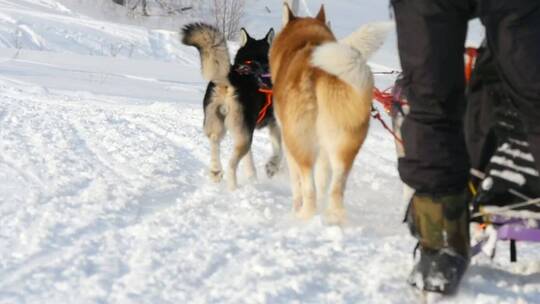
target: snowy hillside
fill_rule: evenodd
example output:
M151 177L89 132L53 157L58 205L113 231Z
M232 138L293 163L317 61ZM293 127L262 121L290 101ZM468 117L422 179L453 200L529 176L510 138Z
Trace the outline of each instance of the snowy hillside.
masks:
M95 20L71 10L56 0L20 0L16 1L1 1L0 22L0 47L9 48L18 48L43 51L68 52L83 55L122 57L138 59L182 60L180 45L176 33L162 30L149 30L145 28Z
M258 181L248 181L240 169L240 188L233 193L208 181L206 170L210 149L203 132L201 102L205 87L195 50L181 46L176 33L94 19L63 5L61 0L0 0L0 304L42 303L418 303L418 297L404 282L412 265L413 241L401 221L404 210L392 139L376 121L355 164L346 195L349 220L345 229L323 225L320 216L306 224L291 217L291 197L286 169L273 179L264 177L264 161L272 154L266 132L255 133L254 152L259 175ZM519 260L515 265L508 262L507 244L501 243L495 261L482 257L474 261L458 295L447 303L540 303L540 245L518 244ZM366 22L388 18L387 0L335 0L326 2L329 19L340 37ZM245 25L257 38L280 24L280 1L249 0ZM372 62L373 70L381 71L399 68L394 42L391 38ZM393 83L391 76L376 76L382 89ZM322 1L312 0L301 11L314 12ZM228 157L231 143L227 140L224 156Z

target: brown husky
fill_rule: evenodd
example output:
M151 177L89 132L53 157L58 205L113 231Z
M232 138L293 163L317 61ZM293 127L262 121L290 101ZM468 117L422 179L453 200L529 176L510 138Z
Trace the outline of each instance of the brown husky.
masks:
M295 16L285 3L283 21L284 27L272 44L270 54L270 67L274 90L275 113L281 127L291 179L294 208L300 218L310 219L317 212L316 201L325 199L328 191L328 178L331 177L329 196L330 200L326 215L327 223L342 224L345 217L343 198L347 178L356 156L367 134L372 99L373 81L372 73L366 61L382 44L391 27L389 23L378 23L367 25L343 40L338 42L326 23L324 7L322 7L316 18L300 18Z

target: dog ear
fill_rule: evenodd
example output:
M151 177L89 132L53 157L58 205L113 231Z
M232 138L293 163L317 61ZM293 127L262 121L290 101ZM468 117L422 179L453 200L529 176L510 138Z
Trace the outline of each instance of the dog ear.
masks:
M316 19L324 23L326 23L326 19L324 5L321 5L321 7L316 17Z
M285 2L283 6L283 17L282 15L283 26L287 25L290 21L294 20L296 17L290 8L288 4L288 3Z
M269 45L272 44L273 38L274 40L275 33L273 28L271 28L265 37L265 39Z
M240 47L242 47L246 45L247 43L251 38L245 29L246 28L241 28L240 33Z

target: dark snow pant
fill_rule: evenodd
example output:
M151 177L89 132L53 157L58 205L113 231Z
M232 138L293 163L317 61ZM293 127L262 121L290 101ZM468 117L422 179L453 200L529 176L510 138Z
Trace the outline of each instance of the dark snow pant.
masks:
M459 193L465 189L468 180L470 164L464 134L464 114L466 107L464 69L464 48L468 21L478 15L486 28L487 45L493 56L496 71L508 96L512 99L522 118L537 168L540 169L540 0L392 0L397 26L399 54L403 71L403 86L410 105L410 111L401 128L404 144L405 156L398 160L398 168L402 180L419 194L438 195Z

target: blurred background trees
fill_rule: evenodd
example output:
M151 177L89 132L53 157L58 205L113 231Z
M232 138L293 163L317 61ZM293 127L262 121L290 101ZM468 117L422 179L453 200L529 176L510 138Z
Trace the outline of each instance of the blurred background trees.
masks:
M140 17L145 17L158 18L156 17L185 19L188 17L196 18L211 23L221 30L225 35L227 39L235 39L241 26L241 19L243 18L245 9L245 0L110 0L114 3L124 7L129 15L135 18Z

